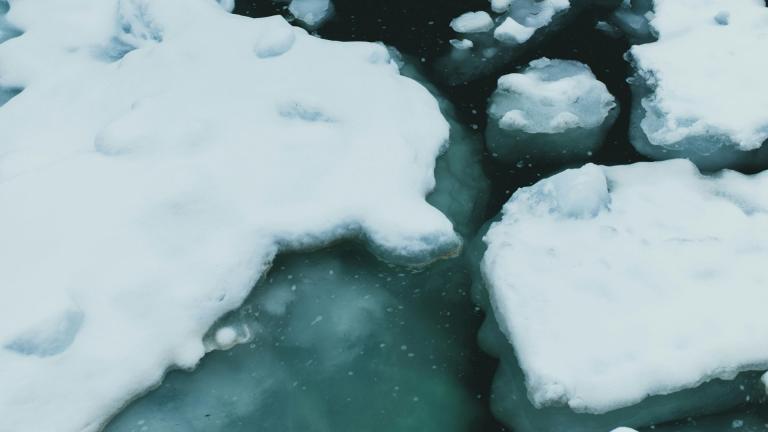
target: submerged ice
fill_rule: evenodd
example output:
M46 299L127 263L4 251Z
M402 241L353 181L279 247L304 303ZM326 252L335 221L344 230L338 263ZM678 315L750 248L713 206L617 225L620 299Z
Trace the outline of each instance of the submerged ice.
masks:
M606 133L616 119L618 111L615 99L608 91L604 84L596 79L589 67L576 61L541 58L533 61L519 73L508 74L499 78L498 85L489 102L486 135L487 145L493 156L507 162L531 161L540 162L563 162L571 160L584 160L602 146Z
M0 109L0 212L0 285L5 286L0 312L0 430L95 430L129 399L158 382L168 367L192 368L207 350L201 337L218 317L239 305L279 250L314 247L342 237L363 238L380 257L404 263L421 263L455 253L460 243L448 219L424 200L434 184L435 159L449 139L449 129L434 98L416 82L400 76L385 47L366 43L337 43L314 38L276 17L256 20L228 14L213 0L83 0L73 4L44 0L33 2L11 1L7 20L24 34L0 45L0 86L25 90ZM234 341L224 333L224 345Z

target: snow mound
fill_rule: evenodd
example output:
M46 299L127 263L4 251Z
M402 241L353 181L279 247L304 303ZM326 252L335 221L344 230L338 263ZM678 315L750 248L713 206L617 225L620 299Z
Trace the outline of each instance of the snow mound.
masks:
M650 22L659 37L657 42L635 46L630 51L630 57L636 68L635 104L633 144L643 153L653 158L688 157L705 169L715 169L753 163L756 155L748 152L760 150L768 139L768 81L764 79L764 72L768 67L768 10L763 0L655 0L653 18ZM768 164L768 151L762 150L759 163Z
M366 43L339 43L313 38L279 18L252 19L229 14L214 0L42 0L11 2L7 20L24 34L0 45L0 87L25 89L0 108L0 283L3 288L0 318L0 431L94 431L125 402L158 382L168 367L193 367L205 352L203 336L218 317L239 305L279 250L318 246L341 237L362 236L378 255L415 264L453 253L460 243L449 220L423 199L434 186L435 159L446 143L450 132L434 98L416 82L400 76L384 46ZM226 331L219 342L225 347L235 341Z
M491 96L488 113L487 143L494 155L506 160L515 161L542 153L552 154L551 159L566 159L570 156L584 159L601 146L606 133L615 120L618 113L616 101L603 83L596 79L589 67L577 61L541 59L533 61L519 73L508 74L499 78L497 90Z
M713 378L731 379L740 371L768 368L768 320L763 309L768 297L768 276L763 269L768 255L768 173L748 176L729 171L710 177L702 176L689 161L673 161L609 167L590 165L567 171L516 192L504 208L502 221L493 224L484 239L488 247L481 266L500 327L514 347L532 401L536 406L565 405L578 412L601 413L638 403L650 395L668 394L698 385Z

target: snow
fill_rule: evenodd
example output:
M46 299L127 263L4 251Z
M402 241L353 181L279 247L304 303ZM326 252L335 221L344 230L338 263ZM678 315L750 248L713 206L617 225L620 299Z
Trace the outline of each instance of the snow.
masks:
M25 34L0 45L0 87L25 89L0 109L0 287L0 431L94 431L129 400L157 383L169 367L192 368L205 352L203 336L220 315L238 306L278 251L318 246L342 237L363 237L379 256L420 263L454 252L460 243L448 219L423 199L433 187L435 159L448 139L449 129L434 98L416 82L402 77L383 46L367 43L338 43L313 38L278 17L255 19L229 15L213 0L38 0L33 2L13 0L8 20Z
M642 104L649 113L642 121L641 127L652 145L673 148L688 138L724 136L731 140L733 148L744 151L758 149L768 138L768 80L763 79L768 65L768 11L763 0L655 0L654 14L651 24L659 36L659 41L633 47L629 53L641 78L648 81L654 92L643 99Z
M501 42L512 43L522 43L528 40L532 36L536 29L521 25L516 21L508 16L494 31L494 37Z
M467 12L456 18L451 21L450 26L452 29L458 33L479 33L486 32L492 29L494 25L493 20L487 12L483 11L476 12Z
M503 13L507 11L510 7L513 2L513 0L490 0L491 4L492 11L496 13Z
M492 225L484 239L488 247L481 266L499 325L512 344L526 378L530 399L538 407L563 404L578 412L601 413L638 403L649 395L667 394L693 387L714 378L730 379L743 370L765 370L768 365L768 319L763 309L768 297L768 276L763 269L768 255L768 173L749 176L727 170L716 176L702 176L688 160L671 161L611 167L590 165L564 172L517 191L503 209L503 220Z
M513 73L499 77L497 90L492 97L488 111L492 119L496 119L502 129L519 129L528 133L558 133L574 127L592 128L600 125L616 105L615 100L604 84L596 79L589 67L576 61L541 58L531 62L521 73Z

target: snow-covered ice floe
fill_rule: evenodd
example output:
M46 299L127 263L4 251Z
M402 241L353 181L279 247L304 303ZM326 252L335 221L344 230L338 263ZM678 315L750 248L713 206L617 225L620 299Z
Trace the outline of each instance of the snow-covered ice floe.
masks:
M495 318L504 336L486 337L485 347L503 360L494 385L496 414L519 431L591 431L620 426L637 427L725 409L765 395L758 374L739 372L765 370L768 366L768 319L763 309L768 299L768 274L763 270L768 256L768 173L749 176L730 171L704 177L689 160L605 167L590 164L564 172L517 191L504 207L501 220L491 225L484 239L487 246L481 268ZM497 326L487 325L486 334Z
M597 80L589 67L577 61L541 58L533 61L519 73L507 74L498 79L498 88L491 97L488 109L488 122L486 130L486 143L493 156L507 162L531 161L556 163L588 159L592 153L601 147L608 131L618 115L618 105L603 83Z
M434 98L420 84L400 76L385 47L368 43L339 43L313 38L278 17L254 19L230 15L214 0L40 0L10 2L9 22L24 33L0 45L0 86L25 89L0 108L0 309L0 431L93 431L129 400L158 382L169 367L192 368L206 351L201 338L218 317L239 305L278 251L318 246L342 237L363 237L379 256L400 262L421 263L454 253L461 244L448 219L423 199L434 185L435 160L449 138L449 129ZM232 335L221 335L227 345Z
M658 34L658 42L634 46L628 54L637 72L633 80L633 108L631 122L631 141L638 151L654 159L689 158L701 168L709 170L739 167L768 168L768 82L764 74L768 67L768 8L763 0L655 0L652 26Z

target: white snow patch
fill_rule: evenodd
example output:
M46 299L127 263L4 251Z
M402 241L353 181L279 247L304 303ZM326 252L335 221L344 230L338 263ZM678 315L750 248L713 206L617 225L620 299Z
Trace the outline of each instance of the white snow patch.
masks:
M205 352L203 336L221 315L239 305L281 247L311 247L345 236L363 235L384 255L428 259L457 247L458 240L448 219L423 199L433 187L434 160L447 141L449 130L434 98L415 81L401 77L383 46L367 43L340 43L313 38L278 17L252 19L229 14L214 0L13 0L7 19L25 34L0 45L0 86L26 89L0 109L0 281L0 431L93 431L132 397L155 385L168 367L193 367Z
M564 403L579 412L600 413L637 403L648 396L690 388L715 377L730 379L739 371L765 369L768 364L768 318L763 309L768 300L768 275L764 270L768 254L768 173L748 176L727 170L713 177L702 176L689 161L677 160L612 167L587 166L564 172L516 192L503 209L503 220L493 224L485 238L488 247L482 265L497 319L513 346L525 375L530 397L536 406Z

